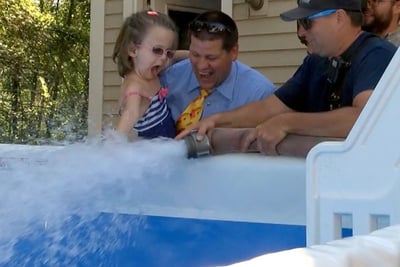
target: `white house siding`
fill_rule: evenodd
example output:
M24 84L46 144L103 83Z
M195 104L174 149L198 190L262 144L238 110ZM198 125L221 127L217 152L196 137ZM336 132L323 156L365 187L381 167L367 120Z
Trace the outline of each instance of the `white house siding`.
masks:
M296 22L284 22L280 19L279 14L287 10L296 6L296 1L292 0L271 0L265 1L264 6L261 10L257 11L252 10L245 1L234 1L233 17L237 23L240 35L239 42L240 49L239 60L240 60L258 70L270 79L278 86L285 82L295 71L302 61L306 53L304 46L299 41L296 34Z
M118 73L116 64L112 61L112 54L116 38L117 38L123 19L123 0L106 0L104 31L105 36L104 39L104 79L103 102L103 127L115 127L115 123L117 119L118 109L118 99L121 82L121 78Z

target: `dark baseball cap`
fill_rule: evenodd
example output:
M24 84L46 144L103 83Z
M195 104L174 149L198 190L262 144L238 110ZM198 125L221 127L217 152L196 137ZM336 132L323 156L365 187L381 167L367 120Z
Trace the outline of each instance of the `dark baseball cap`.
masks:
M361 11L362 3L361 5L362 0L298 0L298 7L288 11L282 13L280 16L284 21L290 21L299 19L306 18L312 15L328 9L342 9L350 11Z

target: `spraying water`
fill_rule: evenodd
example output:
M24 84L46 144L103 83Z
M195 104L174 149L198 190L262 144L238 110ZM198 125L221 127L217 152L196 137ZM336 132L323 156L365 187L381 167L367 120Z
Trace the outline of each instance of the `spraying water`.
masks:
M142 225L146 223L144 217L115 216L122 204L139 203L142 198L157 198L157 194L149 195L149 187L153 188L152 192L163 194L162 186L179 178L179 166L183 166L186 160L186 150L183 142L163 139L152 140L129 143L99 143L76 144L49 151L34 151L22 157L9 154L9 158L2 159L0 171L0 264L7 266L75 266L81 258L91 254L101 255L124 246L122 236L135 235L132 224ZM94 228L101 226L105 219L112 222L112 226L100 232ZM99 215L99 211L108 211L108 215ZM107 266L104 262L98 265ZM19 250L17 258L15 250Z
M59 148L48 149L44 146L32 147L0 145L0 266L187 266L196 267L224 265L266 253L305 245L305 227L300 225L287 225L260 223L251 223L256 215L251 209L262 211L261 217L270 216L272 221L286 215L286 209L296 210L294 221L298 221L302 208L302 202L285 202L277 209L264 203L276 203L276 199L282 199L282 192L276 189L276 182L293 185L283 195L294 195L302 185L302 180L279 175L280 169L294 163L293 175L303 172L304 165L296 159L277 160L272 158L266 159L255 155L246 157L232 155L188 159L188 144L183 141L154 139L132 143L92 140L84 144L69 145ZM250 222L235 220L235 218L248 218Z

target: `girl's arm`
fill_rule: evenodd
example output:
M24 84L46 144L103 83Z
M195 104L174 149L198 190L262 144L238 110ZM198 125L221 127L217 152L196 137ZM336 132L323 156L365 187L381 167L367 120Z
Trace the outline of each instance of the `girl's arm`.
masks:
M125 96L125 104L124 108L121 112L119 120L116 129L116 131L123 134L128 135L132 132L133 127L137 122L141 116L140 106L142 97L139 95L133 94L131 95Z

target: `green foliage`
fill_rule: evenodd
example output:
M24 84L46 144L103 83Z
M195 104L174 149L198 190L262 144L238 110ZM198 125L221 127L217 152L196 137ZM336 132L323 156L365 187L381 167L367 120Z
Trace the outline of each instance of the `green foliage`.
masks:
M90 0L0 0L0 143L38 143L73 142L83 139L87 134L87 105L88 101L89 53Z

